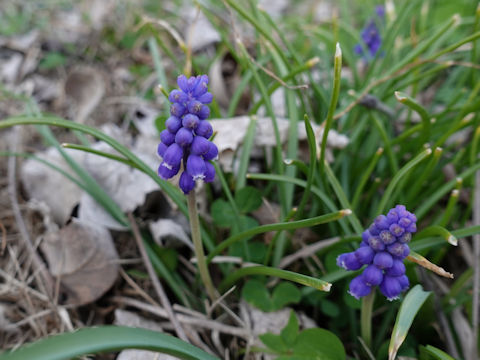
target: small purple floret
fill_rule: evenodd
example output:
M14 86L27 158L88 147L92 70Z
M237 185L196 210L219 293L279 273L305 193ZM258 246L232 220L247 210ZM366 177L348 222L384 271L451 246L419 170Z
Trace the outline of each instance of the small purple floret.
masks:
M360 275L356 277L350 282L350 289L349 293L357 299L359 299L362 297L366 296L371 293L372 288L366 284L363 278L363 275Z
M380 290L385 297L390 301L394 300L399 298L399 296L402 291L402 287L398 279L398 278L385 275L381 284L380 285Z

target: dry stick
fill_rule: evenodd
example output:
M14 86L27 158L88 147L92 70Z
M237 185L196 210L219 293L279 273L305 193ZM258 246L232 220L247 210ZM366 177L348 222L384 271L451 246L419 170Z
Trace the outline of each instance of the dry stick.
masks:
M430 277L430 274L423 268L419 267L418 269L420 276L421 282L424 283L425 289L434 292L434 306L435 312L438 317L439 322L441 330L444 330L439 334L445 336L446 344L449 355L450 354L455 358L459 358L459 353L453 337L451 329L447 319L443 310L439 299L445 294L437 284L433 284L433 277Z
M0 222L0 229L2 232L2 240L0 248L0 255L1 257L4 253L7 243L7 232L5 227L1 221Z
M120 268L120 274L129 285L142 297L148 302L154 306L159 306L159 304L138 285L134 280L129 277L127 273L122 269L124 268Z
M8 160L8 191L15 219L22 239L31 259L36 271L35 270L37 284L42 291L50 297L54 288L54 284L53 279L35 250L23 219L16 196L17 192L15 175L16 171L16 158L12 156ZM17 152L18 130L14 128L13 135L11 138L10 149L13 152Z
M473 291L472 310L472 317L473 335L474 339L478 339L479 324L477 323L480 321L479 317L480 275L480 235L477 234L473 236L474 264ZM475 187L473 207L473 219L474 225L480 225L480 172L477 170L475 180ZM478 359L477 341L474 341L471 351L471 359Z
M161 303L165 310L179 338L185 341L189 341L183 329L177 319L173 311L170 303L167 297L161 284L158 279L151 262L146 251L143 241L133 215L129 212L128 217L130 222L133 234L136 241L142 257L146 268L155 290L159 298Z
M313 255L318 251L326 247L334 244L340 241L340 237L333 237L333 238L321 240L317 242L304 247L296 252L288 256L284 257L278 266L281 270L287 267L291 264L299 259L309 257Z
M206 329L218 331L225 334L241 337L245 339L249 339L249 332L245 329L224 324L214 320L203 318L196 318L188 315L178 314L176 315L178 320L183 324ZM111 300L145 311L163 318L169 318L166 312L163 308L155 307L146 303L131 298L115 296L111 298Z

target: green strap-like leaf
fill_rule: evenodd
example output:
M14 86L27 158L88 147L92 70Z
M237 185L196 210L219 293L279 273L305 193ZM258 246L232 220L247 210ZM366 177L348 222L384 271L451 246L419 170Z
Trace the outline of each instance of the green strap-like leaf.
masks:
M43 360L68 360L83 355L128 349L140 349L158 352L175 356L181 359L196 360L217 360L219 359L192 345L172 336L162 333L139 328L135 328L111 326L101 326L103 327L85 328L75 332L58 335L24 346L17 350L0 355L0 360L24 360L28 359Z
M389 360L394 360L399 348L405 339L414 318L419 310L430 294L430 292L423 291L421 285L417 285L411 289L406 296L401 305L396 319L389 346Z

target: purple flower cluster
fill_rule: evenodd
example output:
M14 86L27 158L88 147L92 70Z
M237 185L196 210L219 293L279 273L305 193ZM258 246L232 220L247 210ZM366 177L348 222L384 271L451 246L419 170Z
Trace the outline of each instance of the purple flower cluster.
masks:
M218 158L218 148L214 143L208 140L213 132L211 124L206 120L210 114L209 104L213 98L212 94L208 91L208 75L187 78L184 74L177 78L178 89L173 90L169 95L169 99L172 103L170 110L171 116L165 121L166 129L160 133L161 140L157 152L163 159L158 170L159 176L166 180L179 173L183 159L183 170L180 177L179 186L186 195L195 187L195 182L200 179L206 182L213 182L215 175L215 168L209 161Z
M372 59L380 48L382 43L382 39L377 23L375 19L371 19L364 28L361 33L362 42L355 45L354 52L359 55L364 55L364 49L368 50L369 55ZM381 20L383 20L385 13L384 7L380 5L377 6L375 11L377 16ZM364 56L367 58L369 56Z
M405 209L404 205L398 205L389 211L387 215L379 215L367 230L363 232L360 247L353 252L341 254L337 259L337 265L348 270L358 270L367 265L361 274L353 279L350 284L350 294L358 299L367 295L378 285L383 295L389 300L397 299L401 293L409 287L409 280L405 273L406 269L403 261L410 252L408 244L416 230L416 216Z

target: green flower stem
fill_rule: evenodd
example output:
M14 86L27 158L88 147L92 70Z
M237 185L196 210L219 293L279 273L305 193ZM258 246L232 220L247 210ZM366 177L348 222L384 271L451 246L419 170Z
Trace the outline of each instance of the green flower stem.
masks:
M361 336L365 343L368 348L371 349L372 341L372 333L371 329L372 321L372 313L375 296L375 291L372 291L371 293L362 299L361 312Z
M194 191L191 191L187 197L188 208L189 218L191 230L192 239L194 246L195 255L197 259L197 264L199 271L201 279L206 289L207 293L213 303L218 297L218 295L213 285L208 269L203 248L200 229L199 217L197 209L197 205L195 193Z

